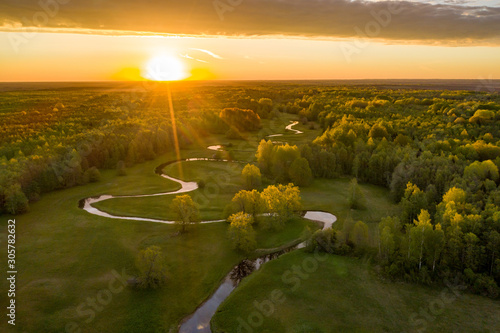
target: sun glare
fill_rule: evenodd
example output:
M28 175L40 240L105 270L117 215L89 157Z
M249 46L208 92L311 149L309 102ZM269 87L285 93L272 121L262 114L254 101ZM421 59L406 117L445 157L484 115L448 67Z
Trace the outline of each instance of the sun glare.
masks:
M160 55L152 58L148 61L144 69L143 73L143 77L150 80L159 81L173 81L182 80L188 77L185 67L184 63L177 58L173 56L169 55Z

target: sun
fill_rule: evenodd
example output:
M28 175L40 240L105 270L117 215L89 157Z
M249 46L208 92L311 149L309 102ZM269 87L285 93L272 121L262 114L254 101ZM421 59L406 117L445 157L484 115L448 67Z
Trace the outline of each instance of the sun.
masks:
M182 80L188 77L185 67L184 63L180 60L174 56L170 55L159 55L152 58L147 62L143 71L143 77L150 80L159 81L175 81Z

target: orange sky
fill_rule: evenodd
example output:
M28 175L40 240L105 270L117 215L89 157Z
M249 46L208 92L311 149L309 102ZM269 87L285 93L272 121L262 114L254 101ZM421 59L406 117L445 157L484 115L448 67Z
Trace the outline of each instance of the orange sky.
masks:
M126 80L149 78L184 77L191 79L261 80L276 79L384 79L388 78L425 79L500 79L500 0L464 0L453 2L446 0L368 0L308 0L178 1L150 0L145 4L130 0L89 1L85 0L3 0L0 9L0 81L71 81ZM162 64L151 59L171 59ZM178 73L173 76L165 71Z
M500 67L497 62L500 57L500 47L479 46L463 47L414 45L389 45L382 43L371 42L361 45L349 39L333 41L325 41L287 38L273 39L245 38L179 38L112 36L57 33L38 33L16 49L9 44L8 33L0 33L0 43L2 51L0 66L0 81L42 81L117 80L140 79L150 58L160 55L167 55L179 59L192 79L352 79L375 78L442 78L459 79L500 78Z

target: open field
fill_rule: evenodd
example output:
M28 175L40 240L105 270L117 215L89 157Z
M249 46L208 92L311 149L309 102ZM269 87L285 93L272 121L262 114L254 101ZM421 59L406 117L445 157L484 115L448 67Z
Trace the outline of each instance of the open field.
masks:
M361 209L350 209L348 204L349 190L349 183L350 179L346 178L344 179L318 179L314 181L312 185L301 189L304 206L311 210L322 210L330 212L336 215L339 221L342 222L349 218L355 221L361 220L367 223L377 223L384 217L393 215L398 213L398 206L391 201L388 196L389 194L387 190L381 187L368 184L361 184L360 187L366 200L365 208Z
M314 255L300 250L285 255L267 264L259 271L244 280L238 288L219 308L212 321L212 331L218 333L229 332L413 332L495 332L500 325L500 304L476 295L464 294L460 288L451 289L444 286L432 288L409 284L384 281L374 272L372 264L359 259L329 255L322 261L314 259ZM301 272L303 278L285 273L295 266L307 267ZM270 308L269 301L274 290L279 296ZM260 313L254 304L261 308Z

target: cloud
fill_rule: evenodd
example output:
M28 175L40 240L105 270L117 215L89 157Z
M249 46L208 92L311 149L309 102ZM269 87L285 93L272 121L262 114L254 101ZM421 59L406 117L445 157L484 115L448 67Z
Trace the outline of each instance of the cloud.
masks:
M193 60L204 63L208 63L208 61L203 60L192 57L190 55L186 54L182 55L184 54L179 54L179 56L186 59Z
M360 32L368 38L392 41L433 44L491 44L500 45L500 8L455 4L434 4L406 1L311 0L240 0L238 6L229 5L238 1L219 0L211 1L197 1L151 0L147 1L119 0L44 0L40 2L33 0L3 0L0 6L0 31L22 31L27 27L35 27L41 31L59 30L90 31L97 34L112 31L116 34L141 34L146 33L169 34L182 34L208 36L256 37L280 36L306 38L340 38L361 37ZM377 23L379 30L374 28Z
M185 55L181 54L179 55L184 58L194 60L192 59L195 59L187 54L183 54Z
M189 48L192 50L199 51L207 54L213 57L214 58L219 59L223 59L222 57L210 51L204 49L194 48Z

